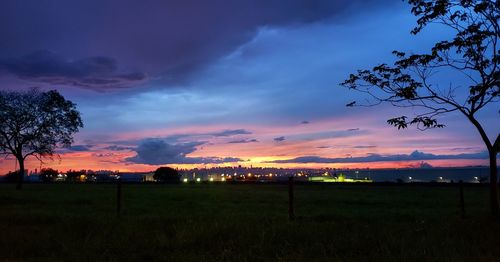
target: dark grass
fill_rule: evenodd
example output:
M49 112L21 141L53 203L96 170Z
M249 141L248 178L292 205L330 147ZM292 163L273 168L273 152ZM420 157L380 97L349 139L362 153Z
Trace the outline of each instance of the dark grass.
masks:
M0 260L7 261L29 260L100 261L168 260L173 261L423 261L497 261L500 257L500 222L490 219L487 205L488 193L486 187L465 187L466 219L460 219L458 188L447 186L314 185L296 185L296 221L288 222L287 185L211 185L207 184L171 185L123 185L123 209L120 217L116 215L116 185L70 184L28 185L21 191L14 190L14 186L3 184L0 188Z

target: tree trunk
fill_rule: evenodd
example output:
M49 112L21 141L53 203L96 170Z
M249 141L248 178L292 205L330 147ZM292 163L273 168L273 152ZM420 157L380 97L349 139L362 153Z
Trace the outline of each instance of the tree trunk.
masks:
M489 154L490 176L490 201L491 211L493 216L498 216L499 212L498 191L497 165L496 160L496 156L497 154L494 148L488 150Z
M24 180L24 158L22 157L18 158L17 157L17 161L19 162L19 168L18 179L16 188L17 190L21 190L22 189L22 185Z
M490 175L490 209L492 216L498 216L499 212L498 191L497 166L496 161L496 157L498 146L499 146L497 141L499 140L500 136L498 137L496 141L492 144L487 135L485 131L482 127L480 123L471 115L467 115L468 118L478 131L488 150L489 157Z

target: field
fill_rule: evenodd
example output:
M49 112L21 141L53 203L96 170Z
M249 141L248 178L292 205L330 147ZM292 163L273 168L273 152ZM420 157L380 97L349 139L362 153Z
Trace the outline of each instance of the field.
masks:
M103 184L40 184L26 185L22 191L14 191L14 185L0 184L0 261L36 260L93 261L108 260L232 261L484 261L497 261L500 256L500 222L489 218L487 206L487 187L467 186L465 190L466 219L460 217L458 188L449 186L397 185L297 185L295 189L295 221L288 221L287 186L278 184L216 185L204 184L162 185L126 184L122 187L123 205L120 217L116 213L116 186Z

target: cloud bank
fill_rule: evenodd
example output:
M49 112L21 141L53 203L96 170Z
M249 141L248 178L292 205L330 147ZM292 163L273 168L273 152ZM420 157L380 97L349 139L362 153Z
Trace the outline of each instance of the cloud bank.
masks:
M3 40L1 44L0 59L14 54L18 56L48 48L72 57L91 57L97 54L118 58L128 66L141 68L141 72L110 73L108 67L112 62L99 59L86 59L73 63L67 60L45 55L30 55L7 63L9 71L20 77L34 81L64 84L96 89L106 87L127 87L145 79L143 72L155 76L156 81L167 86L185 83L205 67L251 40L255 35L259 28L269 26L292 26L317 22L334 18L341 19L351 15L349 11L367 10L387 5L394 1L384 0L384 5L380 5L381 0L282 0L260 1L250 0L228 1L198 1L154 0L146 2L129 0L109 0L104 3L98 0L78 1L52 0L50 6L42 1L34 1L28 5L22 1L6 1L0 10L0 34ZM85 71L92 67L85 77L59 69L59 65ZM21 69L19 65L28 65L29 70ZM34 58L41 59L41 63L34 64Z
M325 163L329 164L338 163L353 163L376 162L408 161L423 160L433 160L456 159L488 159L488 153L484 151L485 152L473 153L469 153L450 155L439 155L428 153L426 153L416 150L409 154L384 155L376 154L368 154L367 156L359 157L333 158L329 158L314 156L307 156L299 157L291 159L270 161L265 163Z
M75 60L66 59L52 52L42 50L17 58L12 58L0 61L0 70L16 75L20 78L34 82L41 82L56 85L73 86L97 90L103 90L111 88L122 88L134 86L146 79L145 73L130 71L119 72L117 63L113 58L102 56L91 57Z
M128 162L139 164L157 165L170 164L218 164L232 162L239 162L244 160L238 158L228 157L223 158L219 157L188 157L187 155L196 151L198 146L204 144L204 142L194 142L175 144L169 144L161 139L151 138L143 140L135 150L137 154L136 156L125 159Z

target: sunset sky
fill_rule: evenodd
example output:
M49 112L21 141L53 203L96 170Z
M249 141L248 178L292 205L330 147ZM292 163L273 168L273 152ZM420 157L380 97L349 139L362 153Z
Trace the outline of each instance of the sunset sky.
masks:
M350 73L382 63L394 62L391 51L426 52L435 41L447 39L452 34L433 25L416 36L409 34L417 19L411 15L409 6L400 0L264 0L213 1L91 0L83 1L61 0L34 1L7 0L0 3L0 90L24 90L34 87L59 90L66 98L76 103L81 113L85 127L76 135L73 147L58 151L60 158L48 159L42 166L60 169L102 169L126 171L148 171L163 165L181 167L214 166L327 167L417 167L423 162L436 166L487 165L487 152L477 132L459 113L441 117L447 128L422 132L414 129L398 130L385 124L388 118L415 114L415 109L403 110L389 106L347 108L346 104L354 100L362 100L364 95L338 86ZM478 115L491 138L500 132L497 104L486 108ZM435 84L463 86L462 93L468 84L463 77L444 72ZM0 175L15 168L14 160L0 159ZM31 170L41 167L37 160L29 158L27 168Z

